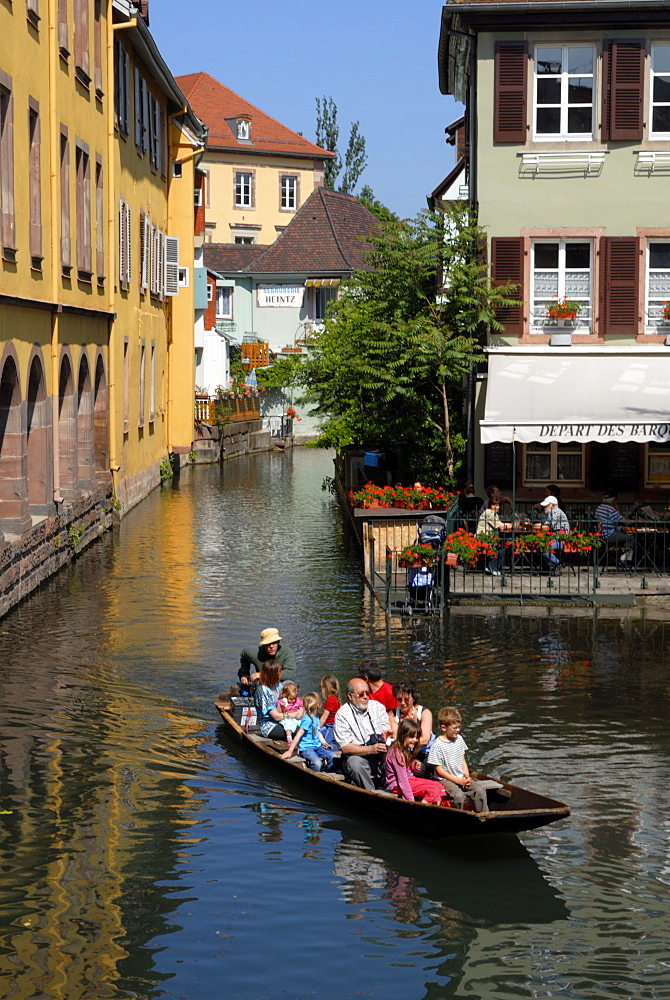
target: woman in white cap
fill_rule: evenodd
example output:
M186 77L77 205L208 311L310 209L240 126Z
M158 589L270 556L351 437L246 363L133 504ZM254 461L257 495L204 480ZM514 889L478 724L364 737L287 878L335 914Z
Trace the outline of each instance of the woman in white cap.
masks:
M238 673L240 693L248 693L250 683L258 681L262 665L269 660L278 660L282 667L282 682L295 679L296 671L296 661L294 652L290 647L281 645L281 636L276 628L266 628L261 631L259 647L246 647L241 651L240 660L240 668Z

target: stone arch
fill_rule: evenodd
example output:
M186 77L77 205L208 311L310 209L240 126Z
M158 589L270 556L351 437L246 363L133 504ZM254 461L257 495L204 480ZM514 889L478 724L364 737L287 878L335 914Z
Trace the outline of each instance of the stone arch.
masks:
M110 477L109 464L109 420L108 411L109 407L107 382L102 354L98 352L96 359L94 379L94 404L93 408L94 422L94 463L96 480L103 482L108 482Z
M88 490L92 488L95 476L94 461L93 393L88 358L85 350L82 350L79 367L79 373L77 387L77 449L78 483L80 490Z
M68 348L64 348L61 358L58 391L58 426L60 494L64 500L72 500L77 496L78 490L77 414L73 370Z
M53 468L51 422L51 408L47 397L43 358L39 349L34 349L29 364L27 392L26 421L27 480L29 512L32 516L45 516L53 512Z
M0 527L4 533L20 534L32 526L28 508L26 441L24 415L21 398L18 360L12 345L7 344L3 353L0 371Z

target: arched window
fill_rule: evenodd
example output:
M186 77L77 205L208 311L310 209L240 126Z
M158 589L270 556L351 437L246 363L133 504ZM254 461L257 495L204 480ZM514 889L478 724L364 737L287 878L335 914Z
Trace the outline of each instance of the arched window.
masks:
M109 434L108 411L108 392L103 359L99 354L96 363L95 373L94 406L94 459L96 479L100 482L109 482L110 477L109 464Z
M29 374L27 400L27 468L29 511L32 516L45 516L53 513L53 489L52 444L50 410L46 394L44 371L41 359L35 355L31 363Z
M68 355L63 355L61 362L59 381L58 431L59 449L59 475L61 496L66 500L76 498L78 491L77 416L72 367Z
M93 410L93 397L88 360L85 352L81 358L79 372L77 398L77 431L78 483L80 490L87 490L92 488L94 480L94 443Z
M31 521L28 510L27 481L27 467L24 429L22 425L20 389L17 365L13 357L6 356L0 377L0 527L5 534L19 534L31 528Z

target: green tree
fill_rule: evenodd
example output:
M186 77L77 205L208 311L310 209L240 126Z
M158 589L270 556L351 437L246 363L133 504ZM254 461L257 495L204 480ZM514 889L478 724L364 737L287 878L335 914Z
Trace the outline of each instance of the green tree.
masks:
M340 130L337 119L338 109L332 97L325 97L316 99L316 144L334 154L332 159L327 159L324 164L324 187L335 191L336 181L344 165L344 172L339 190L345 193L352 194L367 163L365 138L360 132L359 121L352 123L344 162L338 150Z
M453 482L463 439L454 421L464 376L481 357L479 341L486 328L501 329L495 310L515 304L513 285L493 286L478 252L484 233L470 219L467 211L456 206L447 208L447 216L423 212L414 220L386 222L371 240L370 262L375 270L358 272L343 288L340 299L331 305L326 320L297 376L309 399L328 420L320 443L338 448L349 445L393 447L402 453L412 475L429 476L433 482Z
M367 163L366 148L366 142L364 137L360 132L360 126L357 120L352 125L344 162L344 172L339 190L344 193L352 194Z
M358 199L363 204L382 222L399 222L399 216L377 199L372 188L368 185L364 185L358 195Z
M273 363L270 367L257 371L258 384L266 386L276 386L287 387L296 384L297 370L301 364L303 355L299 354L295 354L284 358L280 358Z

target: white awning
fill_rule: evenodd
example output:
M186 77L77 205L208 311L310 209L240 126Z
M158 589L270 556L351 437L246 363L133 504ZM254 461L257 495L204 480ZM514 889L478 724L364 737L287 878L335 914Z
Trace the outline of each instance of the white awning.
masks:
M551 441L566 442L670 442L670 349L666 348L667 354L654 351L647 355L625 349L620 353L610 353L605 347L580 356L573 347L562 354L549 347L538 353L490 353L484 420L480 422L482 443Z

